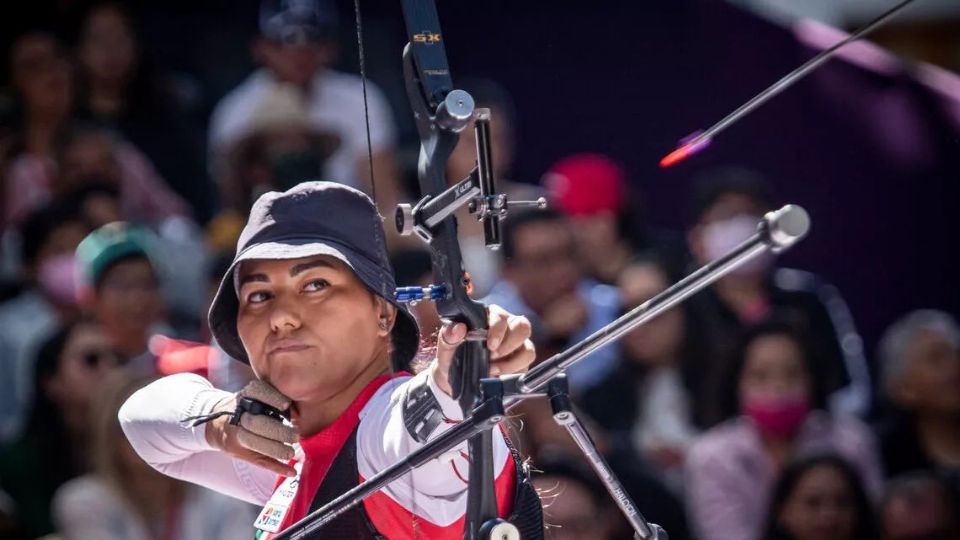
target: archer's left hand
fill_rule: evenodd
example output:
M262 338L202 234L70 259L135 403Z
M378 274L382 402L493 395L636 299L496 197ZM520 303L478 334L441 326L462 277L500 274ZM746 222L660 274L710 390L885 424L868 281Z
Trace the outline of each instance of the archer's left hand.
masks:
M526 317L511 314L495 304L487 307L488 319L488 332L486 344L490 352L490 376L496 376L524 372L535 359L535 349L531 339L531 324ZM448 372L458 345L464 341L467 333L466 325L458 323L451 325L447 325L440 329L437 344L437 359L431 364L432 375L439 387L449 395L453 395L448 379Z

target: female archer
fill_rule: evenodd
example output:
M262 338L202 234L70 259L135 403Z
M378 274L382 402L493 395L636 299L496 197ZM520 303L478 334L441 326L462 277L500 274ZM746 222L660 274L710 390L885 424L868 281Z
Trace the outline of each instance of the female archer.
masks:
M145 461L167 475L193 482L264 507L255 524L260 538L268 538L429 441L463 417L447 378L456 346L466 338L466 327L460 323L441 329L435 358L415 376L411 364L421 342L415 319L392 298L395 285L386 250L381 219L372 201L360 191L331 182L306 182L282 193L269 192L256 201L238 244L237 255L225 275L209 312L210 327L220 346L233 358L250 364L258 379L236 395L221 391L199 376L185 373L166 377L137 392L123 405L118 417L131 444ZM322 538L458 538L462 535L467 493L468 458L465 444L458 451L445 454L391 484L321 529ZM491 376L523 371L535 358L529 321L490 305L487 343L491 358ZM499 430L493 430L498 514L514 522L519 493L531 497L522 467ZM288 413L289 423L269 415L242 413L236 426L228 422L242 398L251 398ZM520 529L542 531L538 515L518 518L536 521ZM429 407L408 407L412 396Z

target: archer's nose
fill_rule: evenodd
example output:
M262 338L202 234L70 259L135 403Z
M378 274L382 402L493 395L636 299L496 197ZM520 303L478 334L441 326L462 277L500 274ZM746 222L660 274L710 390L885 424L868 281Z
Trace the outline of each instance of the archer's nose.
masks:
M302 321L299 310L294 301L284 300L279 298L273 303L273 307L270 316L271 331L278 333L289 332L298 329L301 325Z

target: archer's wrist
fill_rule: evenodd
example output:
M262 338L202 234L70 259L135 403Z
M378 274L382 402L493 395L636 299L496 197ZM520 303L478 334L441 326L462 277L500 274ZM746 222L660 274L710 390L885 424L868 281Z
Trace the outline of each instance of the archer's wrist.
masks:
M230 416L224 416L215 419L204 424L205 428L204 436L207 442L213 449L222 450L224 447L224 431L229 422ZM209 413L215 413L223 411L234 411L236 400L236 395L230 394L217 401Z
M448 396L452 397L452 388L449 382L449 375L447 370L442 368L438 360L434 359L430 365L429 372L429 376L437 387Z

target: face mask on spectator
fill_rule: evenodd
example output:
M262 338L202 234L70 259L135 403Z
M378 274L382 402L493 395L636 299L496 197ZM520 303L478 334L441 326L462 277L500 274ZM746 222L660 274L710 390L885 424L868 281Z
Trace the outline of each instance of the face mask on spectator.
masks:
M703 228L703 239L707 255L711 261L727 254L741 243L757 232L757 225L761 218L745 214L741 214L729 219L709 224ZM766 251L736 269L732 273L738 275L752 275L761 274L771 266L773 261L773 256Z
M76 262L74 253L68 253L51 257L43 262L39 269L38 278L39 286L51 300L60 305L69 306L76 305L77 300L75 276Z
M743 410L746 415L751 418L763 433L781 437L791 435L799 428L810 412L810 405L809 400L805 395L791 398L750 398L743 405Z

